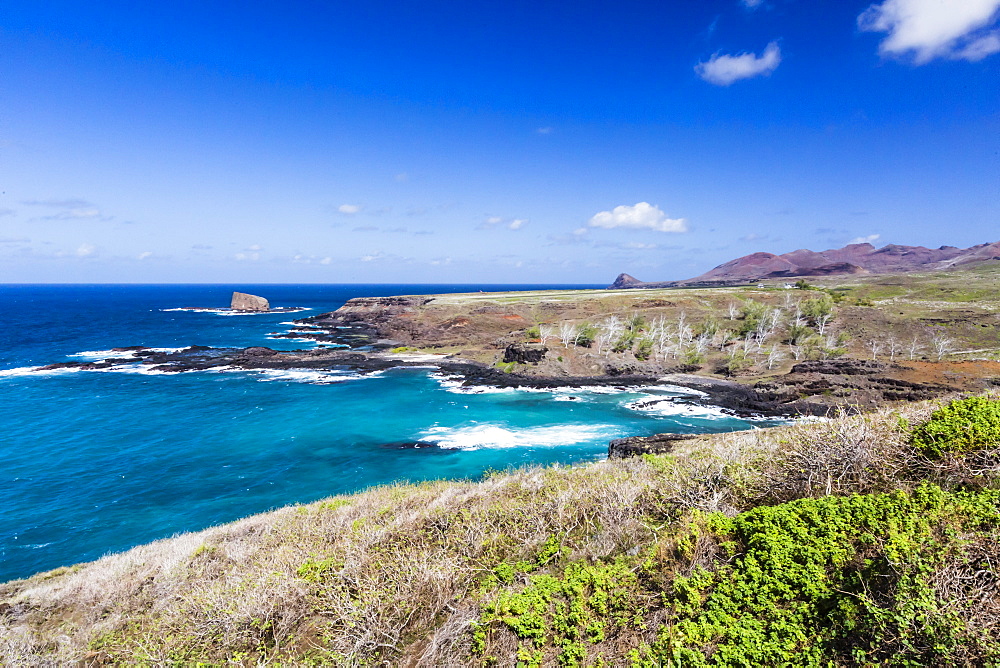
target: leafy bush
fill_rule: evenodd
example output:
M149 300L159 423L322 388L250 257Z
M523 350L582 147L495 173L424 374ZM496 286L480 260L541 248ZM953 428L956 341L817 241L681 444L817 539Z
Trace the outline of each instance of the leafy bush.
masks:
M1000 447L1000 401L979 397L972 397L951 402L933 413L927 421L914 430L911 443L925 455L932 458L939 458L950 452L959 454L983 449Z
M598 330L593 324L585 323L578 326L573 344L580 347L590 347L593 343L598 333Z
M653 341L647 338L642 338L639 342L635 354L636 359L640 361L645 361L649 359L653 350Z
M630 350L636 339L636 334L628 331L626 331L613 343L612 351L616 353L622 353L628 350Z
M628 658L633 666L920 665L992 665L998 650L988 635L980 635L960 612L964 604L951 602L944 570L953 567L956 575L975 567L976 555L996 544L1000 492L950 493L926 483L914 491L798 500L775 506L762 506L734 517L694 512L686 524L661 535L651 548L635 556L593 562L585 560L559 564L549 573L526 574L527 585L497 591L484 602L481 620L473 624L473 650L489 663L491 651L516 645L521 665L603 665L593 661L607 648L631 644ZM652 639L645 623L658 617L663 621Z
M810 299L806 299L801 302L800 307L803 315L812 322L816 323L821 317L830 315L833 312L834 302L833 298L826 294L824 294L818 297Z
M537 324L528 328L525 333L527 338L532 340L541 338L541 333L540 328Z
M741 336L749 332L755 331L761 321L768 313L770 309L767 304L748 299L743 302L740 315L742 321L737 328L737 333Z

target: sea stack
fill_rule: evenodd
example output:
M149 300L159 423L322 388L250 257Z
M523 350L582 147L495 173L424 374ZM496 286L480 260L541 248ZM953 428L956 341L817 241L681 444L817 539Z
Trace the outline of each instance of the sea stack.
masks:
M257 296L240 292L233 292L231 303L231 309L237 311L266 312L270 310L269 303L267 299Z

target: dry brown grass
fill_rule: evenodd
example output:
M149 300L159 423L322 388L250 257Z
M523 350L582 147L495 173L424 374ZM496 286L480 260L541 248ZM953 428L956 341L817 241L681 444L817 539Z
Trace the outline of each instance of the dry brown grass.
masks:
M65 665L77 662L170 664L206 661L254 665L301 664L362 665L466 665L470 659L469 622L480 615L478 592L500 563L535 558L544 542L556 536L567 559L595 561L644 550L673 522L692 509L735 514L756 505L803 497L910 487L922 476L947 481L967 474L943 466L920 473L901 424L920 422L935 406L927 403L787 427L702 437L686 442L670 456L603 462L583 467L532 468L475 482L441 482L386 487L256 516L221 527L153 543L87 564L0 586L0 662L6 665ZM959 592L996 616L993 580L964 568L940 575L942 592Z

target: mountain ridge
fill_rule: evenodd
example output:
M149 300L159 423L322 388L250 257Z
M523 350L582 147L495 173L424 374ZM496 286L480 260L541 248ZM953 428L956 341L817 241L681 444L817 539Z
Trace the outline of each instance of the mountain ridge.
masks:
M980 244L964 249L947 245L933 249L922 246L910 246L891 244L878 248L869 243L849 244L841 248L818 251L799 249L781 255L760 251L739 257L719 265L701 275L688 279L676 281L646 282L625 273L620 274L610 288L617 289L673 287L700 287L737 285L766 279L836 275L879 274L943 270L991 261L1000 261L1000 241Z

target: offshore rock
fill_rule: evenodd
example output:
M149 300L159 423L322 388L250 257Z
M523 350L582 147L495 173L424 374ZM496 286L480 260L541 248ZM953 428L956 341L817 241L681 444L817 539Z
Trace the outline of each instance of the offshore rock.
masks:
M630 437L612 440L609 444L608 455L609 459L622 459L644 454L663 454L672 451L677 442L694 438L696 436L688 434L664 433L645 437Z
M231 303L231 309L237 311L260 312L268 312L270 308L268 300L262 297L240 292L233 292Z

